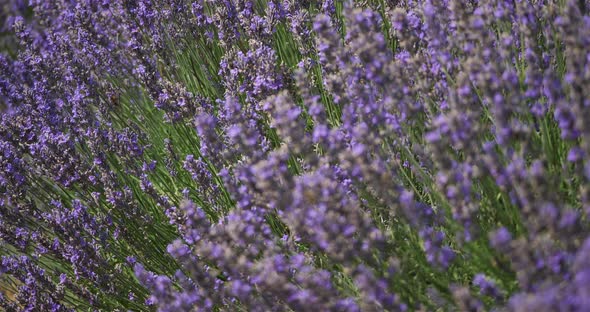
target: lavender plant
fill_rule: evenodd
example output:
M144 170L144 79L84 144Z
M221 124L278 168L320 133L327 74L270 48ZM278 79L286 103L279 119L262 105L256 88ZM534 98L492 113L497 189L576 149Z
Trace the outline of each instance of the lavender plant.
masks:
M0 6L0 134L0 307L7 311L511 311L590 311L590 228L587 220L590 209L590 114L587 90L590 46L590 2L575 0L464 1L454 0L384 1L200 0L54 1L8 1Z

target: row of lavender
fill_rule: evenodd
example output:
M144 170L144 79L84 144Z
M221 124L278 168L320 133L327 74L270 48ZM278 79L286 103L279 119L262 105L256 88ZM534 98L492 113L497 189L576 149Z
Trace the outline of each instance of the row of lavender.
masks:
M0 5L0 105L6 109L0 118L0 290L0 307L7 311L134 310L188 311L197 310L296 311L485 310L497 308L513 311L585 311L590 309L590 161L590 106L587 86L590 81L590 3L586 1L476 1L446 0L346 2L277 0L199 1L144 0L140 1L10 1Z

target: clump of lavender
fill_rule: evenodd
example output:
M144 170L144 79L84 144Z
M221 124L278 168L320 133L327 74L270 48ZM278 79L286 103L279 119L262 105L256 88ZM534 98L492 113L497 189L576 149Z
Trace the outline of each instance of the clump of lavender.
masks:
M0 6L0 251L0 306L7 311L135 310L142 311L244 310L251 311L398 311L431 310L588 311L590 181L587 79L590 30L590 4L586 1L358 1L120 1L77 1L10 1Z

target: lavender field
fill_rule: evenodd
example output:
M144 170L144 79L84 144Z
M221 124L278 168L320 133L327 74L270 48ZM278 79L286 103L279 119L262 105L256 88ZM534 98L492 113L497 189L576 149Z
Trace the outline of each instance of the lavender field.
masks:
M590 311L590 0L371 0L363 1L235 0L0 0L0 311L350 311Z

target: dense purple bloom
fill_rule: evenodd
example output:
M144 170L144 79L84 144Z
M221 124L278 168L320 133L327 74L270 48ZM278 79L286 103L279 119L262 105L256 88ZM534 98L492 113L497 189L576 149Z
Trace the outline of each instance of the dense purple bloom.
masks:
M590 98L586 90L590 80L590 4L586 1L481 1L439 0L362 2L269 0L173 1L12 1L0 4L0 238L2 246L0 289L12 289L0 298L0 308L9 311L131 310L372 311L434 310L585 311L589 308L590 252L588 217L590 210Z

